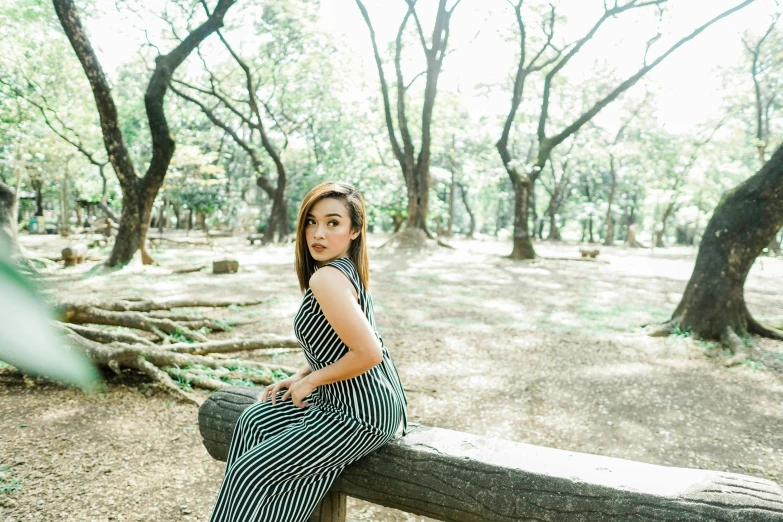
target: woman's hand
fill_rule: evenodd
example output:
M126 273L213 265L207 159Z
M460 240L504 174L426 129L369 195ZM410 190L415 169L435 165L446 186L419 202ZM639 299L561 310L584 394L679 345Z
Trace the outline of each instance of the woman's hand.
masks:
M309 406L309 404L303 400L314 391L317 386L311 382L308 375L290 386L281 399L283 401L290 397L296 407L301 408Z
M285 379L276 382L265 387L259 397L259 402L266 402L267 398L271 398L272 405L276 405L277 394L283 390L288 390L297 382L305 377L297 373ZM284 401L285 396L283 398Z

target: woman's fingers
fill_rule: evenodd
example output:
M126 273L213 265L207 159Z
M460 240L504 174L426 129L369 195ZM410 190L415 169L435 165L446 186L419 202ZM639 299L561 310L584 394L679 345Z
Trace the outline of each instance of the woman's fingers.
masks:
M276 404L277 395L281 388L280 384L276 383L272 389L271 394L272 405Z
M264 387L259 397L259 401L263 403L263 402L267 402L266 401L269 396L271 385Z

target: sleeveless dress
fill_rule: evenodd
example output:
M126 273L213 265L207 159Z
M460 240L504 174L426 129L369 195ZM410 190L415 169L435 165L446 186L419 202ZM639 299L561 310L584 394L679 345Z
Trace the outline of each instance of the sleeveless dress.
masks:
M210 522L305 522L345 466L407 432L406 397L393 361L376 330L382 349L383 361L358 377L317 387L306 399L310 407L297 408L290 399L280 402L283 391L278 394L276 404L258 402L247 408L239 417L231 439L226 471ZM311 370L315 371L335 362L349 350L330 326L312 293L308 288L294 320L294 329ZM373 329L375 325L371 295L364 287L352 260L340 257L325 265L337 268L349 279L355 288L360 306Z

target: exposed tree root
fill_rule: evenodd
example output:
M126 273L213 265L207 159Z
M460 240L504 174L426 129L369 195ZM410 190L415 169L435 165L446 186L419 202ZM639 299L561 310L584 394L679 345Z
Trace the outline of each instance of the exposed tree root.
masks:
M260 384L270 384L274 379L274 372L291 375L295 370L287 367L237 359L216 359L209 356L178 353L169 351L164 347L135 345L116 342L102 344L86 338L65 327L67 339L85 352L92 361L99 365L106 366L117 372L122 368L130 368L143 372L156 382L191 402L200 403L198 397L185 392L172 377L179 379L184 385L206 389L219 389L231 384L220 379L239 380Z
M208 340L203 334L193 331L186 327L168 319L157 318L138 312L116 312L90 306L72 304L65 306L61 306L60 310L65 321L69 323L80 324L95 324L128 327L151 332L164 340L170 340L170 336L180 336L192 341L207 342Z
M723 337L722 342L735 354L724 362L724 366L728 367L740 364L749 358L749 353L743 341L735 332L732 328L727 327Z
M679 321L675 319L662 324L652 325L647 325L644 330L645 334L651 337L667 337L673 333L675 328Z
M407 228L399 232L392 234L387 241L378 248L391 251L414 252L431 251L438 248L440 241L436 240L430 233L420 229L411 228Z
M728 367L740 364L750 357L750 353L742 339L738 336L734 329L727 326L720 340L721 343L732 351L733 355L724 361L724 365ZM666 337L673 334L680 326L682 319L679 317L662 324L652 325L647 325L644 329L645 334L651 337ZM760 330L768 331L770 338L780 334L780 339L783 339L783 332L777 333L762 326L751 318L748 331L759 335L763 335Z
M188 298L177 298L161 300L156 300L125 298L127 299L82 301L77 303L66 301L61 301L59 307L88 306L109 311L136 312L146 312L168 310L175 308L212 308L234 306L249 306L264 303L263 299L256 299L241 301L234 299L210 299Z
M56 324L61 328L69 329L81 336L94 341L102 343L108 343L117 342L129 344L140 344L150 346L155 346L155 344L147 339L128 332L110 332L104 329L94 328L80 325L57 322Z
M222 354L259 349L279 350L299 347L296 338L270 334L251 339L210 340L202 333L194 330L205 327L211 330L224 331L232 324L241 324L249 321L218 321L202 316L170 312L170 308L209 307L258 304L261 300L237 302L233 300L177 299L158 301L131 298L109 301L59 302L58 309L63 321L56 323L71 343L82 348L95 364L108 367L120 376L123 368L136 369L189 402L201 403L199 396L188 392L194 387L213 390L241 382L264 385L270 384L279 375L291 375L296 369L278 365L227 357ZM86 324L119 326L151 332L162 340L162 344L156 344L145 338L131 332L114 332Z
M437 245L446 248L453 250L456 250L456 247L453 246L445 241L445 240L438 238L437 241Z
M783 341L783 329L770 325L764 325L751 318L749 322L748 329L749 332L767 338Z
M166 350L176 353L186 353L196 355L211 353L229 353L243 351L273 348L287 347L292 348L300 346L295 338L278 336L269 334L265 337L245 340L225 340L209 341L205 343L180 343L166 346Z

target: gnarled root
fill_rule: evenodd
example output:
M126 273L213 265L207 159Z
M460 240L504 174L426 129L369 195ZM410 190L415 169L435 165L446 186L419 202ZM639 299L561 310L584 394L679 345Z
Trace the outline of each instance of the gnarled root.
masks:
M724 366L728 367L740 364L749 358L749 353L743 341L732 328L727 327L725 332L721 341L735 354L724 362Z
M187 393L172 377L179 380L183 386L214 390L231 385L227 380L241 380L250 383L267 385L273 382L276 373L286 375L294 373L293 368L238 359L218 359L206 356L172 352L161 346L136 345L117 342L102 344L82 336L65 326L65 337L73 344L81 348L96 364L110 367L114 371L118 373L121 367L135 369L144 373L153 380L187 401L200 404L201 400L197 395Z
M662 324L651 325L647 325L644 329L645 334L651 337L666 337L672 334L679 323L679 317Z
M764 325L752 318L751 318L748 325L748 332L764 337L777 340L783 340L783 329L769 325Z

